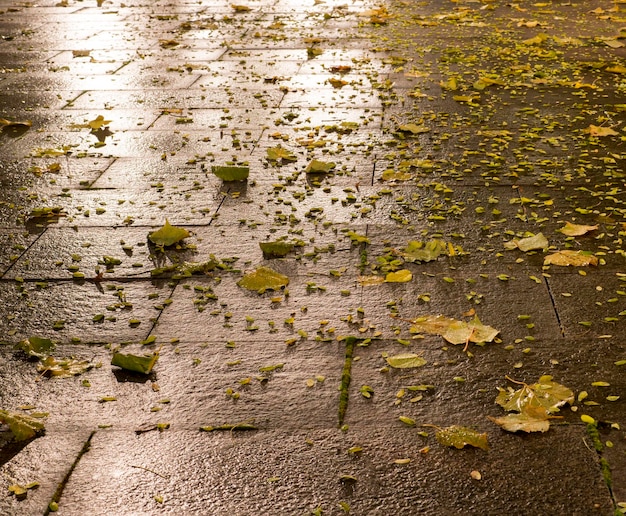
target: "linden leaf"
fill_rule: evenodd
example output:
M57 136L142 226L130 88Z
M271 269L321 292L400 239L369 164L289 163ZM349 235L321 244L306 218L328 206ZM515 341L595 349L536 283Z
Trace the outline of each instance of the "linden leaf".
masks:
M591 136L599 137L614 136L619 135L618 132L609 127L596 126L592 124L587 128L583 131Z
M535 250L546 249L549 245L547 238L541 233L524 238L520 239L515 239L504 244L506 249L513 249L517 248L524 252Z
M598 225L582 225L576 224L566 221L565 226L558 230L562 233L567 236L581 236L598 229Z
M408 353L406 354L401 354L389 357L386 358L386 362L393 368L400 369L413 368L420 367L426 364L428 362L426 360L417 354Z
M166 218L165 224L158 230L149 234L148 238L156 245L167 247L179 242L190 235L189 231L181 227L172 226Z
M598 266L598 258L589 252L569 250L562 250L544 257L544 265L571 266Z
M44 433L45 429L44 424L36 419L26 415L2 410L0 410L0 422L1 422L7 425L17 441L22 441L34 438L35 437Z
M411 281L413 277L411 271L404 269L397 271L388 273L385 278L385 283L398 283L407 282Z
M473 446L487 451L489 449L487 437L487 433L480 433L472 429L465 427L454 425L436 432L436 437L437 440L441 445L461 449L466 446Z
M257 269L247 273L237 282L237 285L248 290L256 291L263 294L266 290L278 290L289 285L289 278L268 267L260 267Z
M141 356L130 354L115 353L112 358L111 363L113 365L129 371L137 372L143 374L149 374L152 370L159 357L158 351L154 353Z
M214 175L226 182L233 181L244 181L248 178L249 174L249 166L212 166L211 170Z
M328 173L335 168L336 164L332 162L326 162L320 161L314 158L308 165L305 170L306 173L311 174L319 173L320 174Z

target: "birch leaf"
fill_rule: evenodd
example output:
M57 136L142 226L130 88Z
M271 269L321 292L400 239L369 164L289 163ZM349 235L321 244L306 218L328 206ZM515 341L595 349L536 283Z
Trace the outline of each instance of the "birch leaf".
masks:
M441 445L461 449L466 446L473 446L488 451L489 447L486 433L480 433L472 429L465 427L454 425L436 432L435 436L437 440Z

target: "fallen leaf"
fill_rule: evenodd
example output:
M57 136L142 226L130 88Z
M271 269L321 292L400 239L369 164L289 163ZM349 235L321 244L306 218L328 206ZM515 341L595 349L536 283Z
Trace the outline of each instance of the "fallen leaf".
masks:
M437 440L441 445L461 449L466 446L473 446L487 451L489 449L487 437L487 433L480 433L472 429L465 427L454 425L436 432L435 436Z
M271 242L260 242L259 245L262 251L263 255L265 259L278 258L283 257L293 250L295 244L282 240Z
M517 248L524 252L527 252L533 250L538 250L547 249L549 245L549 240L541 233L520 239L515 239L505 243L504 246L508 249L513 249Z
M130 354L114 353L110 364L126 370L148 375L152 370L159 357L159 352L154 353L148 354L141 356Z
M14 437L18 441L28 440L44 433L45 429L44 424L40 421L27 415L3 410L0 410L0 421L8 426Z
M255 291L259 293L263 293L268 290L278 290L285 287L289 284L289 278L268 267L259 267L258 269L246 273L237 283L237 285L248 290Z
M444 317L445 316L424 316L411 320L414 326L411 329L412 332L424 332L441 336L447 341L455 345L459 344L490 342L499 334L499 330L482 324L476 315L471 322L466 322Z
M268 160L274 162L278 163L289 162L293 162L297 161L297 157L290 151L286 149L281 146L269 148L266 150Z
M56 359L52 356L48 356L39 363L36 370L45 376L59 378L67 378L82 374L92 368L93 364L87 360L79 360L74 358L60 359Z
M18 348L31 356L39 358L46 358L55 348L55 343L49 339L32 336L27 339L23 340L18 343Z
M530 415L530 414L526 412L524 413L513 413L499 418L489 417L490 420L507 431L512 432L523 431L528 433L533 432L545 432L549 430L550 424L548 415L544 413L545 417L541 417L541 413L537 416Z
M576 224L566 221L565 226L559 229L559 231L567 236L581 236L598 229L598 225L582 225Z
M619 135L618 132L609 127L596 126L592 124L583 131L591 136L599 137L614 136Z
M569 250L563 250L549 255L544 258L544 265L571 266L598 266L598 258L590 252Z
M558 412L560 407L568 403L573 403L574 399L574 393L568 388L553 381L552 376L546 375L539 378L538 382L530 385L523 383L521 388L515 390L510 387L508 389L498 388L499 393L496 399L496 403L503 407L507 411L514 411L522 413L538 409L545 410L547 414ZM531 412L531 415L537 416L536 412Z
M213 174L224 181L228 182L233 181L245 181L249 176L249 166L212 166L211 170Z
M190 235L189 231L181 227L172 226L166 218L165 224L158 230L149 234L148 237L150 241L157 245L167 247L179 242Z
M432 240L427 242L415 241L409 241L407 247L399 253L404 259L405 261L414 263L419 262L429 262L437 259L442 254L446 252L447 248L445 242L438 240Z
M389 272L386 276L384 281L387 283L398 283L407 282L411 281L413 277L411 271L404 269L397 271L393 272Z
M426 364L427 362L424 358L416 354L408 353L406 354L401 354L389 357L385 359L388 364L393 368L400 369L413 368L420 367Z
M319 174L327 173L331 171L335 168L336 164L332 162L326 162L320 161L314 158L308 165L305 170L306 173L314 174L318 173Z
M360 286L370 286L383 284L385 282L385 278L381 276L377 276L373 275L374 276L359 276L358 278L358 282Z
M32 121L28 120L16 121L11 121L6 119L0 118L0 127L4 128L7 127L25 127L27 128L32 126Z
M430 132L430 128L424 125L419 125L412 123L402 125L398 127L398 130L402 132L409 132L416 135L425 133Z

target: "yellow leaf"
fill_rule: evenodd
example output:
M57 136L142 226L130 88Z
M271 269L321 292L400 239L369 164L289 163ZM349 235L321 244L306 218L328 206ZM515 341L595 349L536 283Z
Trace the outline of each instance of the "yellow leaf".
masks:
M605 67L605 71L613 73L624 74L626 74L626 67L625 67L621 65L614 65L606 68Z
M609 127L596 126L592 124L587 128L583 131L591 136L601 137L610 136L615 136L620 134L618 132Z
M385 282L389 283L393 283L408 282L412 280L412 274L409 270L403 269L405 270L400 270L395 272L391 272L387 274L385 278Z
M598 258L593 255L582 251L566 250L562 250L544 257L544 265L573 266L586 266L590 265L595 266L598 264Z
M381 276L359 276L358 278L358 282L360 286L368 286L377 285L381 284L385 282L385 278Z
M251 10L251 8L247 6L243 5L239 5L231 4L232 9L236 12L247 12Z
M99 115L95 119L88 122L87 125L92 129L97 130L111 123L111 120L105 120L103 116Z
M587 233L598 229L598 225L584 225L574 224L570 222L566 221L565 226L559 230L559 231L567 236L581 236Z

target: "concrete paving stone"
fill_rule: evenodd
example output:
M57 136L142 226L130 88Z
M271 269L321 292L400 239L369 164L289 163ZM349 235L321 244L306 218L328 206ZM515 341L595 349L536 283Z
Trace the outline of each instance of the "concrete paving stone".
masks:
M63 281L59 282L48 282L44 278L39 281L3 281L0 285L4 302L3 316L0 322L2 333L8 339L15 342L31 336L46 336L67 340L77 338L84 342L141 341L147 337L155 321L159 317L164 306L162 302L170 296L172 289L166 281L152 282L109 282L105 279L103 283ZM94 321L94 316L105 316Z
M86 187L94 181L109 167L113 160L105 158L87 158L71 157L67 156L34 157L17 159L12 162L2 163L3 176L2 183L5 188L10 188L18 184L30 189L37 188L42 197L53 194L58 194L60 189L67 188L68 190Z
M14 443L11 448L4 447L0 456L0 470L10 484L17 484L26 485L32 482L38 482L39 486L35 489L30 489L25 500L19 500L14 496L4 496L0 502L0 510L5 514L43 514L47 509L49 503L56 491L58 486L64 479L89 436L91 430L85 429L77 429L71 432L51 432L20 447L19 443Z
M60 504L60 514L89 514L94 500L87 487L108 478L97 495L111 509L118 507L141 515L155 512L200 514L208 510L215 514L242 514L271 511L287 514L302 514L319 507L331 514L342 514L338 504L342 501L358 514L385 514L388 506L398 512L418 510L424 515L477 510L488 500L495 513L517 506L524 514L571 512L583 514L604 514L610 507L608 491L603 489L596 458L580 441L584 431L578 428L563 428L551 435L521 440L515 436L501 436L493 441L493 452L471 451L462 454L443 449L435 449L420 457L412 431L341 434L329 431L303 432L289 435L279 432L229 436L170 431L159 435L153 432L137 437L126 433L98 432L92 440L90 452L84 455L67 488L67 502ZM519 457L535 451L535 446L544 454L558 450L570 457L571 467L581 475L574 479L555 479L551 468L542 468L533 473L543 481L529 482L519 476ZM178 461L161 460L147 451L151 447L180 456ZM546 494L546 490L558 493L565 489L572 494L566 504ZM364 453L351 458L346 451L353 442L363 443ZM484 481L472 481L468 474L473 470L483 471ZM201 499L188 494L200 488L208 494ZM461 493L450 498L449 487L452 482ZM409 464L398 466L394 459L414 458ZM525 450L524 442L534 443L532 452ZM342 474L358 479L341 482ZM573 445L581 451L577 454L569 453ZM275 443L267 450L265 442Z
M610 272L590 271L587 275L551 274L547 280L559 318L563 334L569 338L597 338L602 335L612 335L620 332L623 316L619 314L624 311L623 287L626 283L623 277Z
M4 276L9 268L16 262L20 256L36 238L34 235L30 235L21 228L15 227L13 228L3 228L0 232L0 249L3 249L0 253L0 269L2 272L0 276Z

